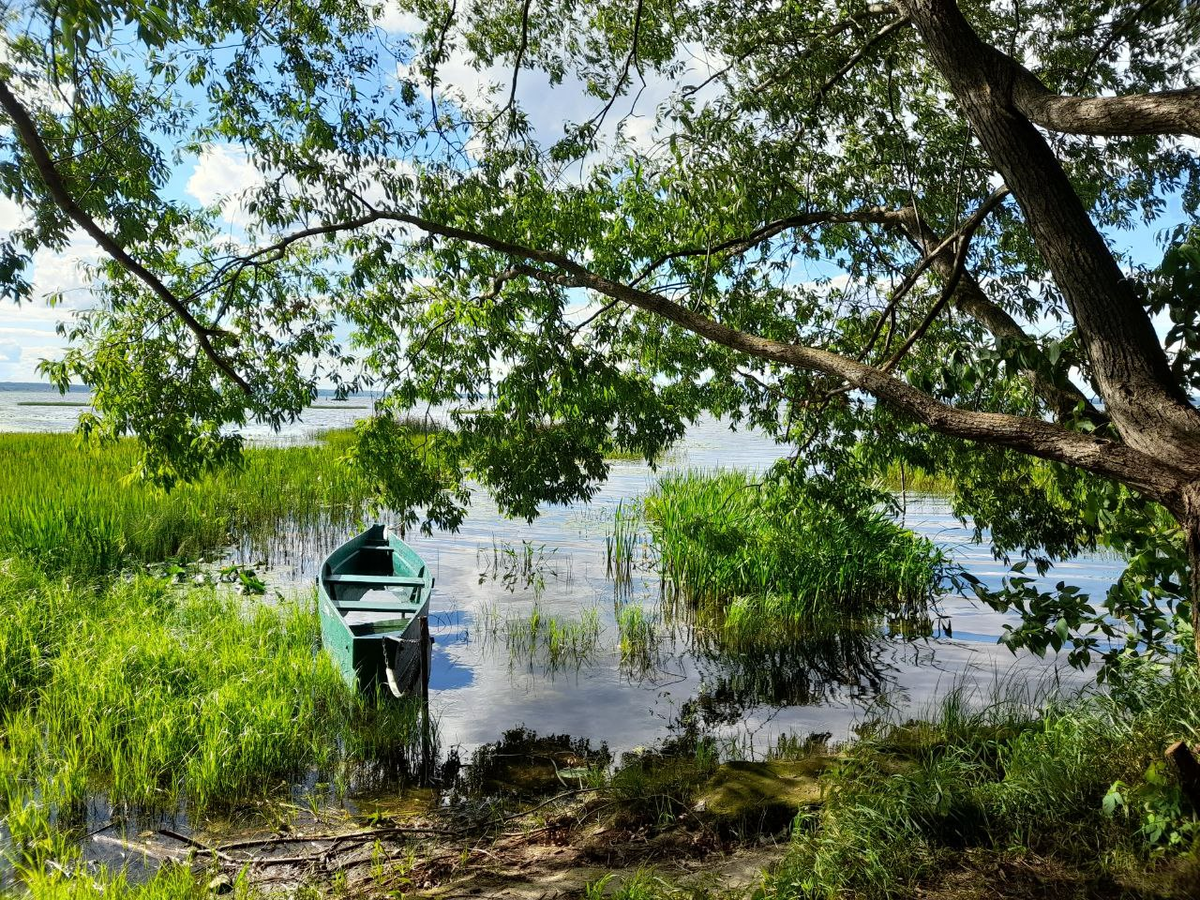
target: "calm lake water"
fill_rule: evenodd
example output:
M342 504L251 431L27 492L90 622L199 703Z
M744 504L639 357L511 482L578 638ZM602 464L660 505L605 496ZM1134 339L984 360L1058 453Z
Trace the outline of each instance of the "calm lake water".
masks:
M516 726L605 742L616 752L652 744L672 734L684 719L696 722L743 753L762 753L783 734L829 733L836 741L852 737L854 725L882 705L918 712L955 685L974 687L983 695L1024 683L1034 689L1071 688L1087 680L1059 658L1014 654L996 643L1008 618L961 596L950 594L941 599L942 626L920 638L879 632L802 643L773 655L733 658L712 653L705 638L662 608L658 576L650 560L635 569L632 585L620 590L608 576L606 541L617 505L631 502L651 489L657 475L641 464L614 463L610 478L591 505L547 508L533 524L505 519L480 491L460 533L410 537L437 577L430 624L435 640L430 694L444 749L458 745L464 753ZM602 628L594 652L566 665L553 665L542 655L511 654L502 633L504 621L527 617L536 605L544 615L576 620L593 609ZM664 468L765 468L781 455L781 447L754 435L707 420L691 430ZM934 542L978 577L996 585L1007 569L955 519L944 499L908 496L903 523ZM60 397L46 387L0 384L0 431L70 431L80 407L19 405L49 400L86 401L86 392ZM329 545L339 543L345 535L326 535L318 542L282 533L266 572L272 585L284 591L311 591L314 575ZM661 640L651 667L621 665L615 615L627 603L639 604L656 623ZM360 397L337 409L313 409L283 435L250 428L249 437L271 442L308 440L316 429L349 425L369 410L370 400ZM1057 566L1045 580L1069 582L1098 597L1121 571L1118 559L1095 555ZM249 549L232 549L231 560L257 564Z

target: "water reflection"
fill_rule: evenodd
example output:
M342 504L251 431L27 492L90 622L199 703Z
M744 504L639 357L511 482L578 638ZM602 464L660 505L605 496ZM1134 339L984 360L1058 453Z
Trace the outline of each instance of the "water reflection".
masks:
M1051 658L1013 657L995 642L1008 618L961 596L944 597L941 606L954 632L873 623L863 627L780 636L765 648L731 645L718 633L664 605L652 553L636 543L614 559L613 524L617 511L649 490L657 475L638 463L615 463L608 481L588 507L548 507L533 524L506 520L486 496L477 495L460 534L411 537L411 542L436 574L430 628L436 640L429 689L443 747L461 746L465 754L518 725L609 743L615 752L652 744L667 735L683 709L691 709L733 740L752 735L819 732L845 739L866 707L884 697L897 706L921 706L955 679L985 686L1000 677L1038 679L1060 668L1064 684L1081 678ZM357 528L333 520L304 530L283 528L248 539L230 552L228 561L254 565L274 589L308 595L321 560ZM514 663L507 641L485 641L487 617L527 623L536 609L541 616L574 623L594 609L597 627L592 653L567 667L547 667L534 657ZM693 428L670 460L673 467L763 469L782 454L779 446L709 419ZM944 500L909 497L903 524L933 541L988 584L997 584L1006 569L955 520ZM8 394L0 396L0 430L70 430L79 409L14 406ZM1100 597L1119 571L1120 561L1090 556L1059 567L1050 574ZM350 425L364 410L312 410L294 429L271 440L306 440L315 428Z

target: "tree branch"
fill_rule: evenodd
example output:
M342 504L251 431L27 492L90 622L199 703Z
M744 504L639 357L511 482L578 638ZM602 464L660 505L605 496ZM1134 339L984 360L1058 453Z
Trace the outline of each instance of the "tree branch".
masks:
M250 385L212 345L211 336L220 333L203 325L180 299L153 273L140 264L75 201L57 169L28 112L12 93L6 81L0 78L0 105L8 115L19 138L32 159L44 184L56 205L124 269L146 285L165 303L195 336L199 347L221 373L247 394L253 393Z
M581 130L594 127L599 128L611 110L620 94L629 75L630 70L638 58L638 46L644 6L644 0L637 0L634 16L630 47L610 96L602 109L581 126ZM639 76L641 75L640 62L639 64ZM636 107L636 99L634 105Z
M902 215L901 211L880 207L865 207L851 212L821 211L801 213L781 218L765 224L746 235L727 239L708 246L687 248L663 254L648 263L632 280L631 285L638 285L666 263L677 259L726 253L736 255L744 253L785 231L795 228L826 224L884 224L895 221Z
M1109 416L1128 445L1181 471L1200 473L1200 414L1171 374L1168 361L1146 311L1091 218L1065 170L1042 135L1020 110L1002 101L1011 95L1019 64L978 37L953 0L901 0L923 41L931 63L939 70L963 110L978 141L1020 204L1034 241L1065 300L1076 325Z
M559 286L588 288L657 315L709 340L750 356L844 379L851 387L870 394L934 430L947 435L1009 447L1045 459L1062 462L1118 479L1169 505L1175 504L1190 476L1118 442L1068 430L1044 420L1005 414L963 410L945 404L878 369L824 350L781 342L743 332L693 311L658 294L613 282L558 254L522 248L478 234L479 243L507 254L519 254L561 269L551 273L529 265L516 266L524 275ZM446 230L435 225L435 231Z
M913 417L917 421L945 435L1005 446L1041 458L1062 462L1120 480L1168 506L1177 506L1190 474L1120 442L1071 431L1044 420L1006 414L963 410L947 405L880 370L828 351L783 342L743 332L694 311L659 294L607 279L561 253L530 247L404 213L378 213L380 217L408 224L430 235L471 243L526 262L513 267L527 276L558 286L587 288L660 317L713 342L754 357L836 377ZM541 263L557 271L546 271L527 263Z
M513 73L508 101L496 114L488 124L489 129L506 112L512 112L515 107L516 96L519 72L528 46L529 17L532 0L524 0L521 15L521 23L520 40L514 63Z
M979 322L997 339L1036 349L1036 344L1009 313L990 299L970 271L964 269L952 299L954 306ZM1035 370L1026 370L1023 374L1030 380L1035 390L1053 409L1058 420L1066 420L1081 410L1083 417L1098 426L1108 424L1108 419L1074 384L1061 385ZM942 242L915 209L907 208L899 225L912 243L928 254ZM950 279L954 272L953 257L948 247L935 257L933 267L943 278Z
M1200 88L1190 88L1142 94L1108 97L1075 97L1056 94L1044 86L1038 78L1014 60L1014 80L1012 86L1012 101L1017 108L1034 123L1051 131L1098 136L1175 135L1200 136Z
M910 23L910 19L905 14L888 23L875 34L838 69L816 92L816 98L819 103L830 90L834 87L873 49L885 40L889 35Z

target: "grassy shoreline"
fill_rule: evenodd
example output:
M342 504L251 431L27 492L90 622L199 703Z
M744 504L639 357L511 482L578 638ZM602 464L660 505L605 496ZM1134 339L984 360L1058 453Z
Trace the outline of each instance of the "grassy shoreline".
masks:
M318 625L308 597L268 604L238 598L218 587L177 584L146 571L147 564L211 553L233 539L265 542L283 526L320 528L354 519L369 501L369 487L342 464L350 436L335 430L310 447L250 448L245 466L165 494L121 479L135 457L128 443L93 452L66 435L0 435L0 765L0 814L11 840L5 854L14 881L36 897L177 900L209 896L207 875L169 865L136 886L117 870L85 870L78 844L97 799L135 827L139 815L183 809L193 821L282 799L302 802L306 791L394 783L414 768L425 737L413 706L379 705L350 693L319 649ZM1161 753L1171 740L1200 741L1200 678L1190 657L1166 678L1146 674L1105 694L1063 699L1008 695L981 704L954 690L924 716L901 720L881 716L864 724L854 744L834 749L794 738L771 751L778 760L821 754L819 801L803 804L789 827L719 823L696 812L695 800L718 767L714 738L700 731L624 761L610 773L585 773L565 757L550 777L587 778L577 823L532 818L529 833L593 840L583 827L598 808L623 828L660 837L734 829L737 842L769 837L786 842L784 859L748 894L759 900L924 897L964 900L994 872L1024 873L1015 896L1102 896L1106 883L1133 897L1183 897L1200 878L1195 860L1200 824ZM711 651L729 663L729 682L709 686L721 696L781 678L777 699L788 704L822 702L822 685L858 683L874 674L853 668L853 642L870 638L867 623L925 608L939 561L933 550L890 522L816 508L787 511L787 498L766 496L742 474L688 474L666 479L642 509L623 507L609 546L609 571L617 587L646 549L638 529L650 527L688 615L701 616ZM524 662L571 668L594 650L598 612L587 610L579 620L548 617L536 606L523 620L494 617L491 635ZM625 672L652 672L669 610L626 605L617 613L618 653ZM596 882L584 894L638 900L728 895L627 868L621 880ZM258 900L264 893L240 875L229 882L233 897ZM512 812L501 806L486 813L504 826ZM339 896L332 880L312 896Z
M345 432L330 432L315 446L251 447L245 451L243 468L215 473L194 484L181 485L169 493L130 478L138 456L132 440L100 448L81 446L71 434L0 434L0 557L12 555L38 562L45 569L81 575L98 575L120 570L123 566L158 562L175 558L198 559L236 542L248 542L255 551L267 553L282 524L299 529L353 523L365 513L370 499L369 485L341 461L350 440Z

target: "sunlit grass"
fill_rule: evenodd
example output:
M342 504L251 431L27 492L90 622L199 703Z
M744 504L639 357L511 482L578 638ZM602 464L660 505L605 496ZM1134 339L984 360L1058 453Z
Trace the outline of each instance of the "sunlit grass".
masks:
M616 618L619 636L619 651L621 668L634 675L644 675L657 668L661 658L661 629L657 617L646 613L642 606L632 603L626 603L619 608Z
M871 509L848 513L819 503L786 505L771 484L757 485L743 472L725 471L709 473L692 471L666 476L644 501L645 517L661 557L662 569L676 590L694 604L715 602L728 606L727 619L729 629L759 628L774 620L810 621L827 616L848 617L925 609L938 584L942 557L928 541L896 525L885 513Z
M99 896L112 900L205 900L214 896L214 891L209 887L210 877L204 873L193 873L188 867L168 863L143 882L131 881L125 873L104 868L84 874L72 873L66 866L43 869L21 867L18 872L28 896L42 900L94 900ZM233 900L257 900L266 896L251 887L243 874L225 888L222 896Z
M1200 733L1197 675L1192 661L1167 680L1152 678L1111 694L1061 700L1040 696L1023 683L1002 688L984 703L962 690L951 690L938 705L915 718L887 715L862 727L863 738L845 749L845 760L828 778L826 804L798 821L792 853L769 882L766 896L779 898L888 897L913 895L929 880L935 882L968 851L1023 853L1111 885L1120 873L1142 877L1162 855L1185 855L1200 829L1161 755L1165 745L1176 738L1194 742ZM1146 896L1176 896L1167 886Z
M319 653L319 618L309 602L251 606L216 588L179 588L145 575L96 588L67 578L52 578L10 568L0 583L6 615L0 621L0 800L16 839L14 810L51 796L63 809L98 795L117 806L168 810L183 802L193 811L236 804L271 794L317 769L348 785L360 772L371 777L380 766L413 764L421 749L421 720L416 704L389 704L385 711L348 688L327 655Z
M128 478L135 465L137 448L128 440L96 449L79 445L74 436L53 434L0 434L0 558L15 554L35 561L47 569L88 575L114 571L130 563L154 562L176 557L199 558L232 542L246 541L265 553L283 523L300 529L353 522L367 510L370 488L342 458L349 438L334 432L314 446L248 448L242 469L223 471L168 493Z
M892 463L882 477L876 480L877 486L898 493L922 494L940 497L953 497L956 489L952 477L935 473L929 473L921 469L896 463Z

